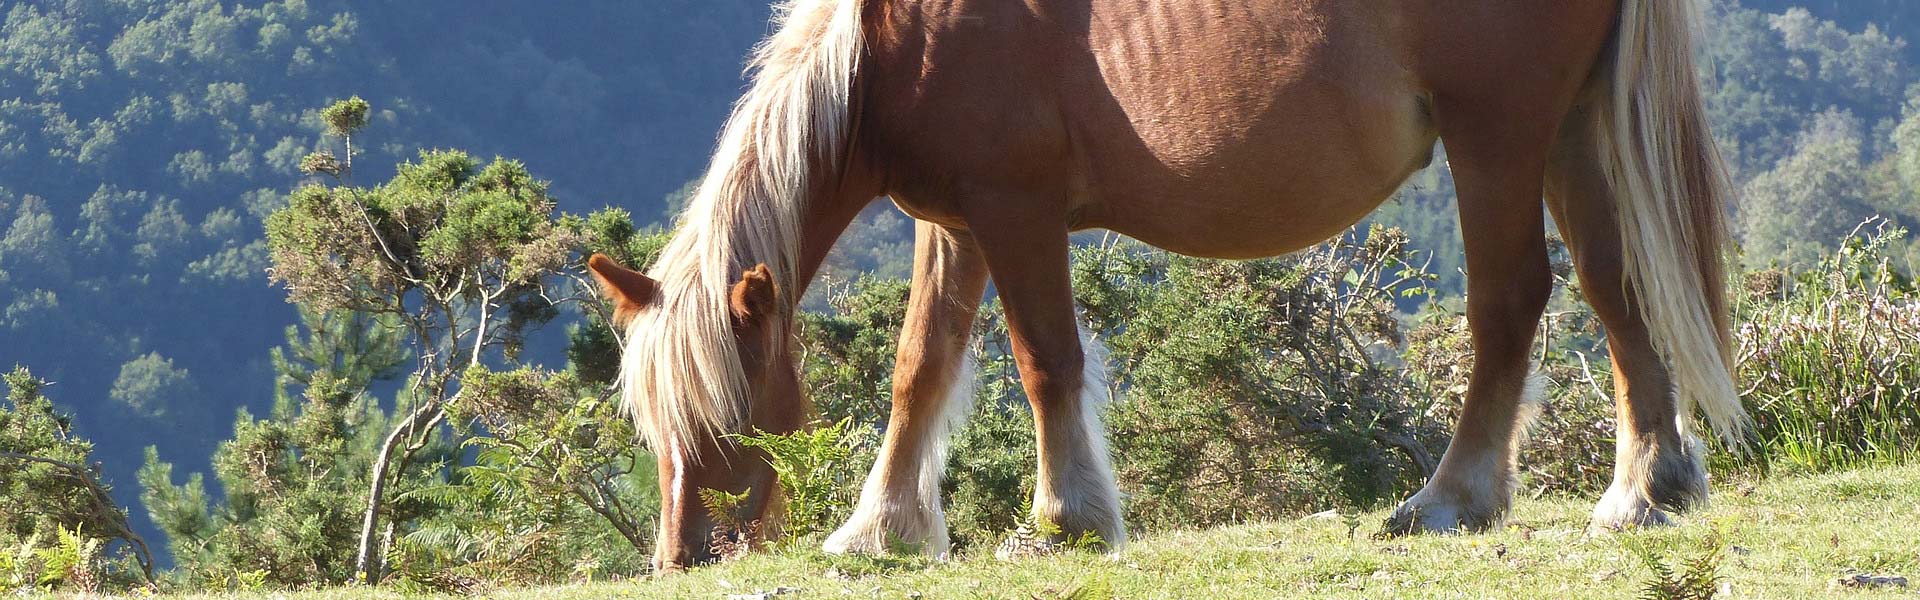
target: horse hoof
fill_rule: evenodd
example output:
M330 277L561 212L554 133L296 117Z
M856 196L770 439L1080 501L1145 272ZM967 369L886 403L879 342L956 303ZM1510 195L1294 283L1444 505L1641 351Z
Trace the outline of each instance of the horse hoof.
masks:
M823 551L830 554L902 555L921 554L938 558L944 555L949 542L943 518L922 516L897 521L910 521L917 525L905 527L889 527L885 519L858 514L854 518L830 535L822 546ZM908 532L904 535L895 529L903 529Z
M1425 533L1454 534L1478 532L1490 529L1500 522L1505 512L1505 506L1477 506L1473 503L1427 488L1416 494L1394 512L1383 525L1382 534L1389 536L1398 536Z
M1588 528L1589 534L1601 534L1647 527L1661 527L1673 525L1673 520L1667 512L1640 494L1622 486L1614 486L1605 494L1595 508Z

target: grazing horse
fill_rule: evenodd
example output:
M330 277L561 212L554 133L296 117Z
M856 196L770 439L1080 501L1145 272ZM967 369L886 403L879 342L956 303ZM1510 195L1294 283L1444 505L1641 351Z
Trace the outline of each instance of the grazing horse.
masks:
M1535 400L1528 352L1551 288L1543 212L1549 212L1571 249L1586 296L1605 325L1614 366L1619 427L1614 479L1592 515L1595 527L1655 524L1706 499L1703 459L1688 424L1697 410L1720 435L1735 435L1747 424L1731 378L1723 270L1728 184L1705 120L1691 58L1697 9L1690 0L1378 0L1164 1L1134 0L795 0L778 12L778 32L755 51L753 83L728 120L710 168L670 243L645 275L596 256L590 262L623 332L622 393L659 465L662 507L656 565L667 571L707 559L711 521L697 498L701 488L751 492L740 517L759 518L777 503L777 484L763 457L732 442L731 432L797 430L809 415L790 346L795 303L850 220L881 195L918 220L911 297L898 351L890 424L853 518L825 541L830 552L881 552L905 542L939 555L949 546L938 494L947 435L968 403L967 338L990 276L1005 309L1015 360L1035 418L1039 462L1032 509L1070 533L1091 532L1117 547L1127 540L1098 410L1104 400L1100 352L1080 333L1069 282L1069 232L1101 227L1183 255L1235 259L1281 255L1324 241L1369 214L1444 143L1458 187L1474 365L1456 431L1435 473L1388 521L1390 531L1473 531L1493 526L1509 506L1524 404Z

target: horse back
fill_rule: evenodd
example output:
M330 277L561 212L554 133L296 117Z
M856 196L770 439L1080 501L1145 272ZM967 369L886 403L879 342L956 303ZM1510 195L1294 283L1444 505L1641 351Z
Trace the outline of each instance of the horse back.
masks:
M1158 2L1143 0L891 0L869 7L872 62L863 72L870 108L870 148L898 202L918 216L957 225L957 206L981 190L1027 190L1068 203L1082 226L1111 228L1179 252L1212 256L1259 256L1284 252L1322 240L1369 213L1428 159L1437 136L1435 98L1500 93L1520 99L1533 80L1583 79L1605 33L1576 35L1575 14L1599 12L1522 0L1452 2L1293 0L1262 2ZM1593 46L1586 56L1551 57L1565 45ZM1239 226L1223 233L1218 224L1229 221Z

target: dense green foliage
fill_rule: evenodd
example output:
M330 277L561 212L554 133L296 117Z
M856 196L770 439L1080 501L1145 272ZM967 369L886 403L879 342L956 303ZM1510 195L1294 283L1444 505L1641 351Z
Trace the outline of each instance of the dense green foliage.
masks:
M429 514L400 539L394 551L398 579L409 586L453 589L483 583L554 581L563 578L585 579L642 572L647 568L659 503L653 458L638 449L631 423L604 382L587 382L573 370L553 373L529 367L498 373L476 366L463 376L463 392L448 405L449 419L465 446L474 450L471 463L456 463L443 481L403 495L402 503L420 502L429 507Z
M367 389L376 382L396 376L408 360L393 324L362 316L309 316L302 327L288 332L285 350L274 351L279 377L274 394L275 404L267 418L257 419L243 410L213 457L214 475L221 495L211 497L201 474L188 475L184 484L175 484L173 465L161 461L158 451L150 447L140 475L143 505L168 538L179 583L217 587L249 580L279 586L345 581L351 574L357 520L373 455L392 419ZM434 477L426 469L415 469L400 479L399 488L415 489ZM434 450L443 457L448 449L443 441Z
M1113 386L1122 393L1109 419L1120 478L1129 492L1128 517L1142 528L1225 522L1340 507L1371 506L1421 482L1434 463L1442 424L1427 418L1428 393L1389 359L1403 338L1393 303L1398 298L1424 295L1429 276L1411 264L1405 237L1395 230L1373 230L1361 244L1340 240L1288 259L1237 262L1188 259L1121 246L1088 247L1076 258L1075 289L1093 329L1105 338L1112 354Z
M0 402L0 589L69 588L91 592L105 584L118 588L152 576L149 552L143 540L129 528L126 513L110 499L108 487L100 481L99 465L92 460L92 443L74 434L69 416L59 413L42 393L47 384L22 367L4 375L6 398ZM106 543L122 542L108 558Z
M613 407L605 379L584 379L571 370L553 374L519 362L526 337L570 305L599 306L580 285L582 253L593 248L636 259L651 248L619 210L578 217L557 212L546 185L518 163L499 159L484 165L457 151L432 151L400 166L392 180L370 188L313 184L301 188L266 219L273 278L305 312L306 332L289 330L286 348L271 353L281 386L270 418L257 420L242 411L231 440L223 442L212 463L225 497L210 499L198 474L179 486L151 448L141 476L149 513L169 535L178 565L176 583L203 587L301 586L363 580L444 587L603 568L631 573L650 538L651 490L627 477L644 463L629 427ZM343 138L342 156L317 151L301 161L311 169L342 181L351 173L352 139L366 123L367 102L355 97L322 110L331 135ZM575 356L618 354L599 321L590 321L574 334ZM412 365L389 410L378 399L373 384L399 375ZM518 367L495 373L500 362Z

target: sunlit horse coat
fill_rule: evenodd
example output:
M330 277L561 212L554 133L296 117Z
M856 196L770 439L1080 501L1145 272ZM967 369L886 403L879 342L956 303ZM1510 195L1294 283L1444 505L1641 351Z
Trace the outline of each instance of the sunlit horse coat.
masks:
M625 330L622 384L641 431L660 462L663 507L657 562L668 570L706 558L710 522L697 497L701 488L754 491L740 518L762 517L778 495L764 459L720 436L753 428L785 432L802 426L808 410L789 348L792 307L851 218L882 195L919 220L911 307L900 344L891 422L856 513L826 544L831 551L881 551L905 543L938 555L948 546L938 493L945 439L969 394L961 392L969 326L990 276L1006 310L1015 356L1036 420L1039 461L1033 509L1070 532L1094 532L1117 547L1127 539L1097 410L1105 398L1099 352L1078 333L1068 280L1068 232L1103 227L1185 255L1230 258L1273 256L1318 243L1370 213L1443 142L1458 185L1475 364L1457 432L1431 481L1388 524L1397 531L1480 529L1496 522L1508 506L1533 334L1551 288L1541 198L1572 250L1586 295L1607 328L1621 424L1614 482L1594 511L1595 526L1658 523L1705 498L1706 478L1687 423L1696 411L1729 436L1745 423L1730 375L1722 281L1726 180L1703 115L1691 60L1694 8L1688 0L1273 0L1258 2L1119 0L798 0L782 9L779 31L756 52L754 83L729 120L710 169L668 249L644 276L599 257L592 262Z

